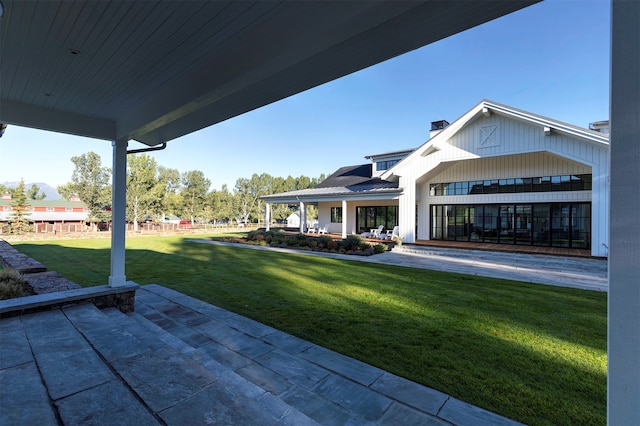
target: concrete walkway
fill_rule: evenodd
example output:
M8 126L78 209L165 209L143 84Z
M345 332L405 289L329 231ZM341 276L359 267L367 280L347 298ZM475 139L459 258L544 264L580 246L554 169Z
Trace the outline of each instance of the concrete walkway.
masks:
M348 260L394 265L490 277L598 291L608 291L607 259L585 258L523 253L498 252L405 245L395 248L390 252L368 256L359 256L268 247L234 243L229 243L193 238L192 242L221 245L247 249L275 251Z
M138 291L135 314L124 314L113 308L100 311L89 303L0 320L0 425L206 425L313 425L517 425L512 421L449 396L238 315L158 285L145 285Z

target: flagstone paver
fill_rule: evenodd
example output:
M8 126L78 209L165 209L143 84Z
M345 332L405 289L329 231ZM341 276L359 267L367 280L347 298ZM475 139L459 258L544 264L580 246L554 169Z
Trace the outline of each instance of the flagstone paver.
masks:
M365 425L456 425L497 424L513 425L517 423L361 362L158 285L148 285L139 288L135 314L124 314L114 307L101 311L89 304L69 306L59 309L0 320L0 342L4 345L0 360L0 424L165 424L172 425L198 424ZM4 410L8 403L13 405L11 410Z

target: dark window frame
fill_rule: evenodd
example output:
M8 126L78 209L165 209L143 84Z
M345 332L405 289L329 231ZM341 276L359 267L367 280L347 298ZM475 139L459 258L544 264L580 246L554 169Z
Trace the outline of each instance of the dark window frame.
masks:
M331 220L330 218L331 223L342 223L343 218L342 211L342 207L331 207Z

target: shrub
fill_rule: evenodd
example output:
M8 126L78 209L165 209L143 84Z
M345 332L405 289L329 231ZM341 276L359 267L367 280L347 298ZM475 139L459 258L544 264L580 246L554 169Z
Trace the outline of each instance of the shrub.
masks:
M0 270L0 300L3 300L20 297L29 295L34 293L31 288L21 274L12 269Z
M334 252L338 249L340 245L337 241L332 240L328 242L326 247L333 252Z
M349 235L348 237L341 241L341 245L346 251L359 249L363 250L369 247L370 245L364 241L362 237L358 235Z
M385 244L384 244L378 243L380 244L376 244L373 248L375 254L379 254L384 252L388 250L388 246Z
M318 243L318 246L322 248L327 247L325 248L329 248L329 244L334 241L333 240L332 238L326 235L322 235L317 238Z

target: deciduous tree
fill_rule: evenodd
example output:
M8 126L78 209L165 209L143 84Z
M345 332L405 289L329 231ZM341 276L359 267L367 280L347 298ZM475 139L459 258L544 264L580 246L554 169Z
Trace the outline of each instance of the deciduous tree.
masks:
M182 191L181 189L183 213L188 216L193 224L195 223L196 217L201 216L205 205L207 195L211 184L210 180L205 177L202 171L195 170L186 172L182 176Z
M110 172L110 168L101 166L101 159L99 155L93 152L89 152L80 156L74 156L71 159L75 166L72 176L71 182L58 187L58 192L64 197L69 200L72 195L77 195L86 206L89 211L89 220L95 228L95 223L108 220L110 215L105 211L105 207L110 206L111 192L111 188L109 184Z
M138 231L138 222L151 213L152 206L159 203L163 192L163 188L157 179L158 168L155 159L145 154L138 155L129 155L127 158L128 167L127 168L127 219L133 222L134 231Z
M167 168L162 166L158 166L158 183L162 190L159 194L158 204L154 204L154 213L157 220L164 220L167 215L172 214L179 214L182 209L182 198L179 193L181 186L181 178L179 170L171 168Z
M45 198L46 198L46 194L44 192L40 192L40 188L36 184L32 184L26 195L28 199L35 200L41 200Z
M264 217L264 210L260 207L264 204L259 198L264 195L269 195L269 191L272 186L273 178L268 174L265 173L261 174L253 174L251 179L241 178L236 181L235 192L234 196L237 202L237 213L243 221L248 222L252 216L257 219Z

